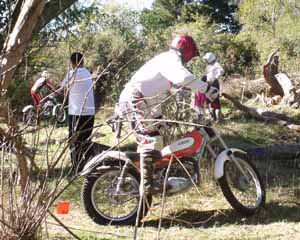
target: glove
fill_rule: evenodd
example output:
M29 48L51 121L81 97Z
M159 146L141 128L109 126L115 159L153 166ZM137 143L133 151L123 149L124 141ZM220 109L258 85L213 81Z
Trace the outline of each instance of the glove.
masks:
M172 123L167 122L163 121L159 121L155 123L154 124L158 130L169 129L172 125ZM154 119L163 119L162 115L159 116Z
M205 94L206 94L206 96L212 103L219 95L219 90L215 87L208 85L208 87Z

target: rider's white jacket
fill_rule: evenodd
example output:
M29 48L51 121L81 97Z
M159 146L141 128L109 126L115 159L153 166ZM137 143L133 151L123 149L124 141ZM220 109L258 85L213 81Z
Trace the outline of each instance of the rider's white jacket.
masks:
M165 99L165 95L168 90L170 90L173 84L184 86L191 89L194 92L199 91L204 92L207 90L208 84L198 79L183 66L180 55L179 55L178 51L171 49L169 51L161 53L148 61L137 71L126 85L120 96L118 106L116 106L116 110L120 115L123 111L124 107L123 107L126 102L130 102L132 99L133 92L139 91L150 109L148 109L153 117L157 117L161 115L161 108L160 103Z
M200 91L205 92L208 84L198 79L190 72L183 66L180 55L177 51L171 49L168 51L160 54L153 58L147 62L134 74L132 78L127 85L128 85L137 89L142 93L144 97L151 97L165 92L171 89L172 85L176 84L190 88L193 92Z

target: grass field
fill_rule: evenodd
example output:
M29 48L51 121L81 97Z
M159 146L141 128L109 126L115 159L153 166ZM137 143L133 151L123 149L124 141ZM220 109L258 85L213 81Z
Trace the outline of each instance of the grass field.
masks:
M237 239L277 239L300 238L300 176L298 166L298 159L277 161L270 159L256 163L266 184L267 190L267 200L265 208L256 215L250 218L244 218L229 206L212 177L211 168L203 171L202 182L198 192L194 189L184 194L171 197L166 199L161 230L158 237L159 217L161 213L161 199L156 198L150 211L143 222L143 226L138 229L138 239L186 239L222 239L226 240ZM51 208L53 213L78 236L83 239L133 239L134 227L130 226L115 227L111 226L101 226L94 223L84 211L80 198L80 191L83 179L78 178L57 200L67 200L71 204L69 213L65 215L56 214L56 205ZM245 149L273 144L293 142L299 135L291 131L282 132L280 127L256 122L242 117L227 119L224 123L217 125L229 146ZM49 239L74 239L49 216L45 230L49 235ZM53 130L51 151L50 155L56 152L61 145L57 143L67 135L67 128L62 126ZM97 129L94 140L107 144L112 144L110 131L108 127ZM46 140L51 128L44 127L41 131L40 141ZM37 159L42 162L46 155L43 150L39 149Z

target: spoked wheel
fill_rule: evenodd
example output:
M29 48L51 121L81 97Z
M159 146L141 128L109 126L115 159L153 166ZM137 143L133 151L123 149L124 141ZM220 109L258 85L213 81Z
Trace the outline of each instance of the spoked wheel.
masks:
M245 154L235 153L235 158L241 168L242 169L240 169L235 162L230 160L225 162L224 169L224 175L218 180L223 193L226 198L233 208L245 216L251 216L261 209L260 208L264 206L265 202L265 189L261 178L256 168L247 159L247 155Z
M60 123L64 123L66 119L66 112L63 106L61 105L63 104L57 104L53 110L53 115L54 115L57 122Z
M136 220L139 202L139 174L132 170L127 173L125 177L125 181L122 187L118 191L117 188L121 170L112 169L95 176L90 176L85 179L81 194L83 203L86 211L91 218L98 224L109 224L118 225L135 224ZM143 202L140 212L139 219L140 221L145 216L151 203L152 197L148 196Z
M23 113L23 121L24 125L28 126L26 125L30 125L29 126L35 125L36 121L37 123L37 118L35 110L32 108L29 109L29 110Z

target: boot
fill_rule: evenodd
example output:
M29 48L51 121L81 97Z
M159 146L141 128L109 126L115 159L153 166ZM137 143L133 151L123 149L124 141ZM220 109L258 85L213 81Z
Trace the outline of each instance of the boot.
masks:
M149 194L152 195L163 192L162 191L162 186L156 179L156 182L153 178L153 170L154 168L152 162L152 158L151 161L146 161L149 159L144 159L144 169L143 167L144 175L144 190L145 194Z
M143 171L144 175L144 190L145 194L154 195L158 193L161 193L163 189L162 185L158 180L154 180L153 178L154 166L153 164L155 155L155 150L149 150L151 151L147 151L141 154L141 158L143 169L140 169Z

